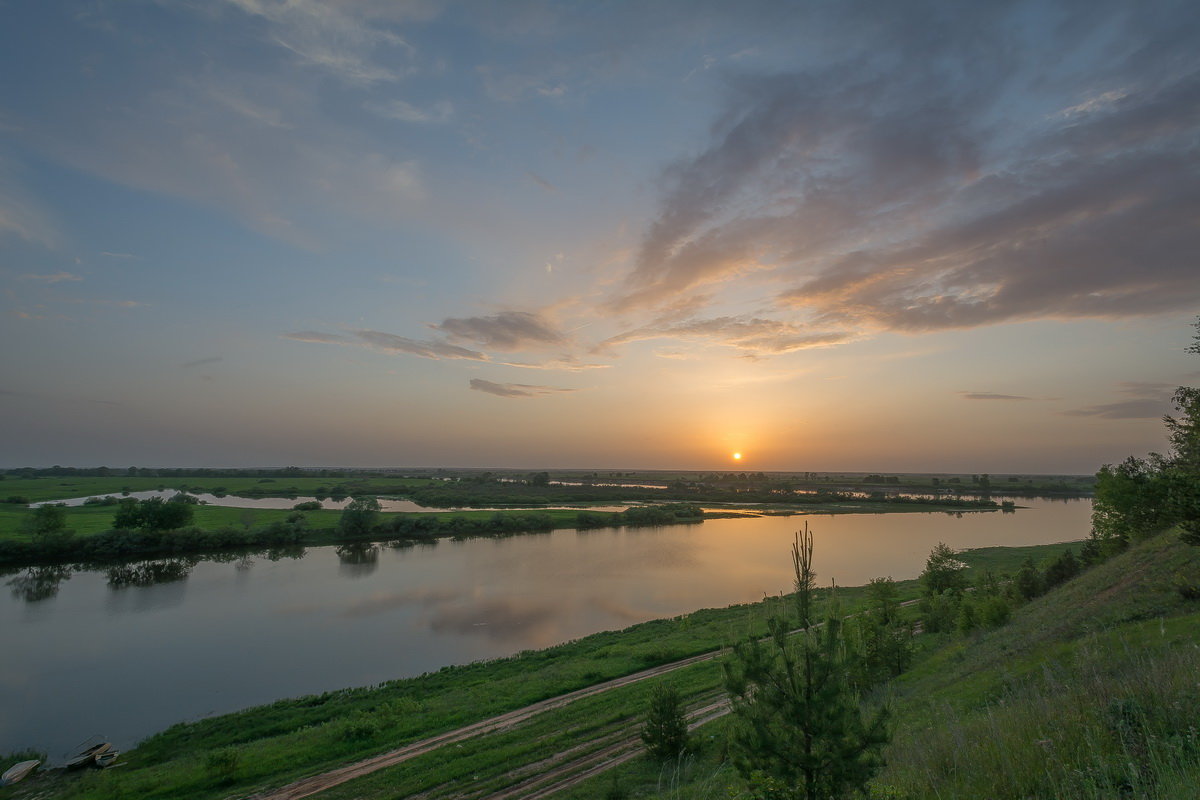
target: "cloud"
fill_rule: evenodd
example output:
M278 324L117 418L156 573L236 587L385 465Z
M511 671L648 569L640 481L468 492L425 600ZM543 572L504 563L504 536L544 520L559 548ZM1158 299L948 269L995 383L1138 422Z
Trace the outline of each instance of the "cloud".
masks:
M433 359L460 359L480 361L490 360L486 354L460 347L444 342L427 340L423 341L372 330L357 330L351 332L354 338L339 335L313 331L305 331L283 334L283 338L304 342L312 343L363 346L390 354L406 354Z
M966 400L987 400L1010 401L1026 401L1034 399L1026 396L1002 394L990 392L962 392L958 393Z
M658 211L645 227L632 269L609 305L620 311L655 308L702 287L710 293L735 280L743 286L785 284L772 298L779 308L820 326L875 331L925 332L1035 319L1117 318L1190 309L1200 304L1195 253L1200 252L1200 150L1200 71L1192 55L1194 40L1175 31L1176 15L1137 15L1114 6L1105 18L1124 27L1119 36L1070 5L1044 9L1061 33L1052 49L1025 28L1020 14L1001 4L978 4L911 15L899 7L874 6L870 20L840 5L814 17L813 29L827 26L844 57L786 73L729 75L725 107L715 120L709 146L662 171ZM1060 52L1103 48L1109 55L1101 68L1061 60ZM861 31L841 39L858 21Z
M462 360L484 362L497 365L529 369L577 372L586 370L607 368L611 365L584 363L574 356L566 354L540 361L529 362L498 360L484 352L459 346L445 340L420 340L372 330L353 330L349 336L313 331L302 331L282 334L282 338L309 343L367 347L384 353L412 355L437 360ZM491 338L500 345L497 349L512 349L502 346L517 341L519 332L529 330L518 325L515 329L502 324L494 329L488 327L489 319L473 318L460 322L482 321L482 326L466 325L463 330L474 330L485 339ZM547 387L525 387L530 388L551 388Z
M497 383L483 379L473 378L469 383L471 389L507 398L517 398L534 397L573 392L577 389L551 387L547 386L509 383Z
M354 342L342 336L337 335L311 331L301 331L292 333L283 334L283 338L304 342L314 343L335 344L354 344Z
M368 330L360 330L353 333L376 350L392 353L404 353L434 359L461 359L481 361L488 361L488 356L483 353L456 346L445 342L415 340L391 334Z
M18 166L0 157L0 236L11 234L30 242L50 248L56 247L60 237L50 213L22 187L21 172Z
M381 81L395 81L407 73L407 67L386 66L374 60L375 51L381 46L398 50L406 62L411 52L409 45L397 34L380 26L372 25L366 14L356 14L344 4L332 4L315 0L225 0L248 15L259 17L268 23L270 41L292 52L302 64L326 71L351 84L368 85Z
M452 340L474 342L484 347L505 351L519 350L531 346L559 345L565 342L565 336L537 313L509 311L486 317L450 318L432 327L447 334Z
M1172 399L1175 387L1169 384L1146 382L1126 382L1119 385L1119 393L1128 395L1130 399L1111 403L1099 404L1061 412L1067 416L1092 417L1115 420L1134 419L1159 419L1173 411Z
M815 330L791 322L758 318L726 317L695 319L677 323L653 324L623 333L602 342L596 349L601 352L609 350L616 346L646 340L667 338L736 348L751 356L774 355L844 343L852 339L855 335L842 331L827 331Z
M84 281L83 277L67 272L60 272L51 274L25 274L20 277L23 279L41 281L52 284L68 281Z
M222 361L223 357L218 356L216 357L208 357L186 362L180 365L182 369L187 369L214 364Z
M558 187L553 184L532 171L526 170L526 175L535 183L543 189L549 192L554 193L559 192Z
M542 641L553 629L559 612L549 604L496 598L473 601L462 606L440 607L430 616L430 628L439 633L448 633L478 635L507 642L516 641Z
M401 100L396 99L387 101L367 103L365 108L383 117L409 123L422 124L444 124L452 118L454 109L452 104L448 101L439 101L428 109L423 109Z

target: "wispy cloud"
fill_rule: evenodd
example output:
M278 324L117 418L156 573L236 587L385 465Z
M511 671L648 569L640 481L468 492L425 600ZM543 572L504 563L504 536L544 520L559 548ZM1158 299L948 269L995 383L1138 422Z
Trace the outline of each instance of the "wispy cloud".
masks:
M964 391L959 393L965 400L1004 401L1028 401L1034 399L1027 396L1004 394L989 392L968 392Z
M388 354L409 355L437 360L460 360L482 362L502 366L548 371L579 372L589 370L610 368L608 364L587 363L568 353L538 360L526 361L498 359L483 351L466 348L445 340L433 339L414 339L374 330L352 330L345 335L313 331L301 331L283 334L281 338L310 343L365 347ZM499 350L514 349L519 341L538 343L545 341L542 335L530 336L530 331L540 331L536 325L531 328L518 324L514 326L501 322L495 327L489 326L496 318L471 318L482 325L468 325L464 327L464 338L484 341ZM473 333L469 336L465 335L466 330Z
M1062 412L1066 416L1094 417L1113 420L1136 419L1159 419L1173 410L1171 400L1175 387L1169 384L1146 382L1127 382L1120 384L1118 392L1130 398L1125 400L1073 409Z
M212 357L202 358L186 362L180 365L184 369L189 369L218 363L222 361L223 357L218 356Z
M538 174L528 170L524 173L536 184L543 189L549 192L554 193L558 192L558 187Z
M471 389L506 398L525 398L546 396L573 392L577 389L513 383L499 383L477 378L472 378L469 383Z
M976 5L959 13L931 13L914 27L899 8L877 4L878 22L860 35L845 59L819 68L766 75L734 74L708 148L663 170L659 210L645 227L632 270L610 304L623 311L657 307L703 286L708 291L750 277L789 284L773 298L781 313L793 312L819 324L862 331L926 332L1032 319L1115 318L1190 309L1200 304L1195 255L1200 249L1200 185L1194 141L1200 131L1200 80L1187 39L1157 28L1170 18L1124 19L1130 25L1101 77L1072 75L1056 56L1063 48L1110 45L1108 28L1073 24L1053 53L1030 39L1008 7ZM1063 87L1109 83L1063 106L1069 111L999 127L983 121L1020 113L1011 87L1044 66L1059 72ZM1010 46L986 46L998 36Z
M390 353L401 353L434 359L461 359L479 361L488 361L486 354L444 342L427 340L423 341L371 330L360 330L354 332L361 340L375 349Z
M311 331L301 331L284 334L282 338L311 343L336 344L356 344L354 341L340 335Z
M70 273L64 271L51 274L25 274L21 276L22 279L39 281L54 284L62 282L84 281L83 277Z
M450 121L453 116L454 110L453 104L448 101L440 101L425 110L402 100L394 99L386 101L366 103L365 108L374 113L386 118L409 123L422 124L443 124Z
M398 80L408 69L380 63L374 56L377 48L384 47L400 51L406 61L411 49L401 36L382 26L373 24L365 15L346 5L307 0L225 0L247 14L261 18L268 22L270 29L269 40L293 53L302 64L328 71L347 83L368 85L376 82Z
M750 356L775 355L844 343L852 339L855 335L842 331L817 330L791 322L759 318L720 317L707 319L694 319L676 323L654 324L620 334L604 341L596 348L598 352L610 351L616 346L652 339L674 339L735 348Z
M538 313L515 311L507 311L484 317L451 318L431 327L448 335L451 340L477 343L483 347L505 351L513 351L533 346L561 345L566 341L565 335Z
M0 237L10 234L49 248L55 247L59 240L59 233L50 213L28 192L24 189L19 167L6 159L0 157Z

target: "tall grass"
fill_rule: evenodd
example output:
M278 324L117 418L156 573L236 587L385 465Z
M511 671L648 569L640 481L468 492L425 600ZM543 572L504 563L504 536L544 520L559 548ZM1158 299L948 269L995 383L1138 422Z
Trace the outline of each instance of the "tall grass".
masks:
M1200 650L1195 639L1200 613L1167 620L1149 621L1086 637L1024 678L1014 680L998 698L980 708L964 712L947 702L939 704L926 726L900 729L888 753L890 766L878 781L879 794L890 797L1094 799L1119 797L1173 798L1190 796L1177 790L1183 786L1200 787L1200 683Z

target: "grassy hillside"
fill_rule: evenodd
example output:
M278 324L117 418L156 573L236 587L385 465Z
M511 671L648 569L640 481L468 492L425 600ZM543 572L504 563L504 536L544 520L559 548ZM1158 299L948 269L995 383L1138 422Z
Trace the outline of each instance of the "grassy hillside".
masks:
M872 783L872 800L1015 798L1077 799L1140 798L1162 800L1196 796L1200 770L1200 603L1178 591L1181 584L1195 585L1200 574L1200 548L1188 547L1172 532L1152 538L1016 610L1007 626L965 637L932 636L912 669L881 692L892 707L894 736L884 755L888 764ZM724 761L728 717L700 728L693 753L680 764L660 766L643 757L559 795L566 800L619 797L704 798L748 797L738 776ZM1012 569L1013 561L999 562L1001 548L980 554L979 567Z
M1177 591L1183 577L1200 571L1200 549L1184 545L1171 533L1149 540L1023 607L1004 628L943 646L896 684L897 732L888 754L889 766L877 781L884 797L1169 798L1194 796L1200 777L1200 604Z

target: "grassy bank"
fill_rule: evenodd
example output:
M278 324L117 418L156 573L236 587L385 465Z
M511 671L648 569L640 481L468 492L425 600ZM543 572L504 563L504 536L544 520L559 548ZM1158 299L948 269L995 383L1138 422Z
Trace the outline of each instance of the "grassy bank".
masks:
M261 787L273 786L560 694L692 655L716 650L740 639L765 632L765 620L782 602L778 598L754 604L707 610L596 635L556 647L499 660L449 668L417 678L284 701L230 715L173 727L152 737L122 757L128 766L112 772L42 778L0 793L0 797L43 791L44 796L89 798L112 797L212 798L244 796ZM519 779L522 765L533 765L574 742L600 742L617 735L642 715L651 683L644 681L545 713L516 729L481 737L355 781L321 796L325 797L398 797L421 792L436 794L467 782L499 788ZM712 660L671 674L671 680L691 703L700 703L720 690L720 668ZM1058 547L988 551L988 568L1012 572L1027 554L1057 553ZM864 588L839 588L836 601L847 614L866 603ZM916 580L898 583L900 599L913 599L920 593Z
M12 567L80 562L107 563L130 558L144 558L364 542L418 542L439 538L507 535L555 530L688 523L710 517L754 515L740 504L702 512L698 503L667 502L633 506L621 512L536 507L536 503L579 501L578 493L625 491L611 487L538 486L497 482L466 483L414 478L363 478L331 484L328 478L289 478L217 477L165 484L156 476L7 478L0 485L0 564ZM309 491L319 498L361 494L418 498L433 493L432 502L466 505L482 499L500 505L525 500L534 507L436 512L387 512L379 514L373 526L348 535L338 527L344 513L333 509L305 510L300 517L293 509L252 509L194 504L190 523L174 530L116 529L117 499L123 492L147 489L296 498ZM992 501L826 495L793 498L795 504L781 502L777 494L765 512L774 515L801 514L994 511L1002 507ZM37 511L24 503L87 496L108 496L108 503L62 508L64 535L35 536L32 527ZM717 497L751 499L757 495L722 491ZM551 499L529 493L543 490L555 496ZM1002 510L1013 510L1007 500Z
M872 783L872 800L1012 798L1099 800L1118 797L1164 800L1193 796L1200 781L1200 739L1194 711L1200 706L1200 603L1178 591L1180 586L1200 574L1200 549L1183 545L1174 534L1164 534L1145 542L1017 609L1006 626L969 635L927 635L913 667L882 691L891 705L894 735L884 754L887 765ZM681 763L662 766L642 757L559 796L573 800L610 797L723 798L738 796L744 786L724 759L727 718L703 727L692 753ZM1043 548L988 548L963 555L976 569L1011 573L1027 554L1044 563L1062 549L1054 545Z

